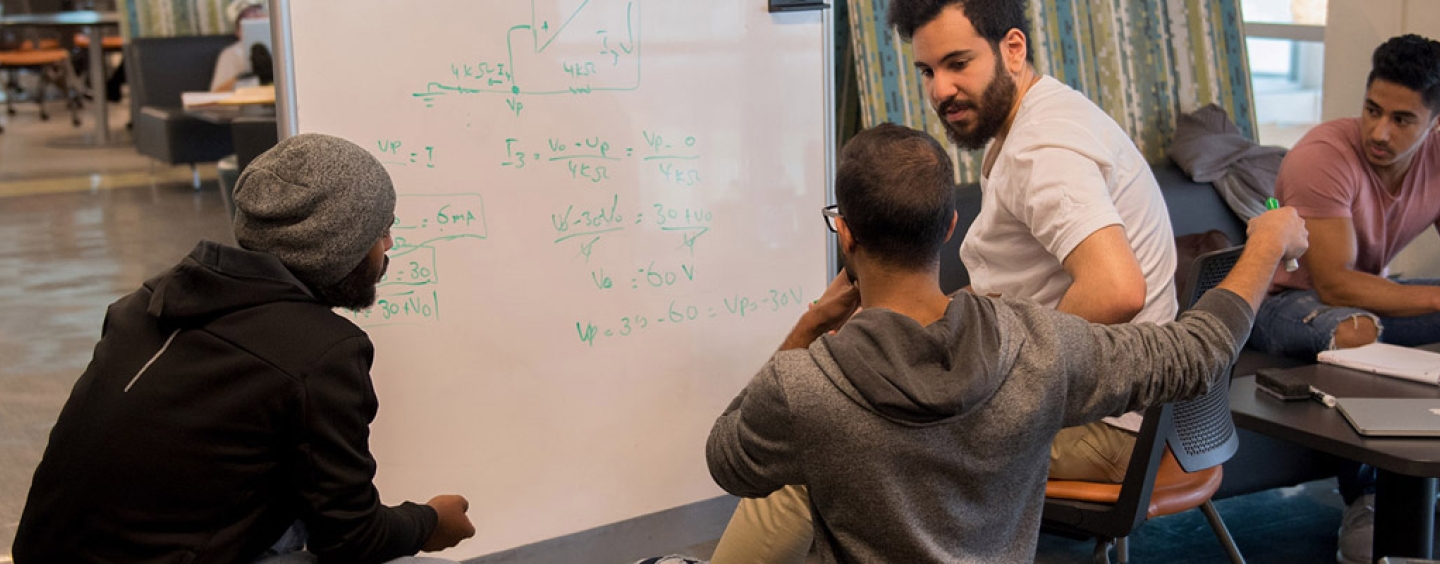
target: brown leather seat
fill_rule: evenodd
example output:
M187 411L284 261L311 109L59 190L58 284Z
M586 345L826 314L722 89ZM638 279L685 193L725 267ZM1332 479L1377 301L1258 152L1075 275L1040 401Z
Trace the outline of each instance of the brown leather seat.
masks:
M56 48L54 49L21 49L0 51L0 67L38 67L61 64L68 60L68 53L63 49Z
M1217 466L1192 473L1185 473L1167 446L1158 468L1147 512L1147 519L1179 513L1201 506L1217 491L1223 478L1223 466ZM1046 489L1046 497L1111 504L1117 503L1120 495L1121 484L1115 484L1079 481L1049 480Z

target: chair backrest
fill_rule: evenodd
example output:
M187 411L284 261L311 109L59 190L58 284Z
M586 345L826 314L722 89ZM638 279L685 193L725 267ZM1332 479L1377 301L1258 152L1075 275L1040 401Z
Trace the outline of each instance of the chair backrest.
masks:
M1165 439L1182 469L1189 473L1222 464L1238 450L1239 438L1234 427L1228 403L1229 378L1222 378L1204 396L1175 403L1173 413L1174 420ZM1240 256L1244 246L1238 246L1205 253L1197 257L1191 271L1187 295L1181 301L1188 309L1206 292L1213 288L1227 275Z
M1185 285L1185 295L1177 296L1183 310L1192 307L1204 293L1212 289L1227 276L1237 261L1244 247L1242 245L1203 253L1196 257L1190 270L1189 279Z

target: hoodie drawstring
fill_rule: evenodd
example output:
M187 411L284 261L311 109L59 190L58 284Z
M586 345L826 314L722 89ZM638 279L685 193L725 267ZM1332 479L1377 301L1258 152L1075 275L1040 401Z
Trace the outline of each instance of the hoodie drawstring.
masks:
M128 392L135 383L145 372L168 348L175 337L181 330L178 329L172 332L160 349L145 364L129 382L122 392Z

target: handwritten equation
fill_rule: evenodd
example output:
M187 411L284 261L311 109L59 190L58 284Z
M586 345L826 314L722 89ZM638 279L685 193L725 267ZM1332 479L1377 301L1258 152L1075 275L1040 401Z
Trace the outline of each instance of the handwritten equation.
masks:
M695 282L696 268L695 264L680 263L674 268L663 266L657 267L657 261L651 261L647 264L635 269L629 280L631 289L652 288L666 288L684 283ZM615 279L602 268L590 271L590 279L597 290L607 290L615 288Z
M721 298L719 303L687 302L680 300L670 300L667 306L653 311L641 312L600 323L588 320L582 320L575 323L576 338L588 347L593 347L598 341L623 339L629 337L657 332L666 328L700 323L722 317L749 319L768 313L777 313L796 309L804 303L803 289L799 287L769 290L762 295L748 295L734 294Z
M639 88L641 79L641 34L638 0L586 0L567 12L561 12L556 3L532 0L530 22L510 26L506 31L506 53L463 60L452 60L442 65L443 78L429 82L411 96L432 108L438 100L469 95L503 96L507 112L517 117L523 114L529 97L580 96L602 91L632 91Z
M658 133L642 129L639 141L644 141L637 151L635 144L611 140L603 136L574 136L570 138L551 136L541 142L519 137L506 137L505 142L505 155L499 162L499 166L517 170L549 165L564 166L569 178L592 183L601 183L612 179L611 167L616 163L638 159L665 181L676 186L692 187L701 184L701 175L694 163L704 158L696 136L684 136L672 141Z
M379 154L378 158L383 165L408 166L414 165L432 169L435 168L435 152L433 146L406 146L403 141L395 139L381 139L376 141L377 150Z
M483 198L478 194L422 195L399 194L397 198L396 217L391 227L394 246L388 254L390 264L377 286L377 302L372 308L348 314L357 324L367 327L390 324L427 324L439 319L441 315L442 277L436 251L437 245L466 240L482 241L489 237Z
M633 226L650 225L662 232L679 235L679 243L675 248L687 250L693 256L696 241L711 230L714 214L703 207L679 207L658 203L626 213L620 209L620 196L614 193L606 201L587 203L569 204L562 210L558 210L550 215L550 225L555 235L554 244L578 244L578 253L588 261L596 244L606 237L624 231Z

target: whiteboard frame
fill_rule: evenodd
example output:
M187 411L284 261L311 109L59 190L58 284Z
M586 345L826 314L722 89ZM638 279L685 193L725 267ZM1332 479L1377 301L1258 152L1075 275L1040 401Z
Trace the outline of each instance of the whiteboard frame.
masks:
M289 8L290 0L269 0L269 11L272 23L271 27L272 37L274 76L276 90L278 139L283 140L298 134L298 113L296 101L294 66L291 62L293 55L293 48Z
M835 58L836 53L834 11L827 3L822 16L823 81L826 85L824 97L825 118L824 122L825 150L825 196L827 205L836 204L834 192L835 177L838 164L837 113L836 99ZM831 234L826 237L828 274L837 272L839 260L838 234Z

